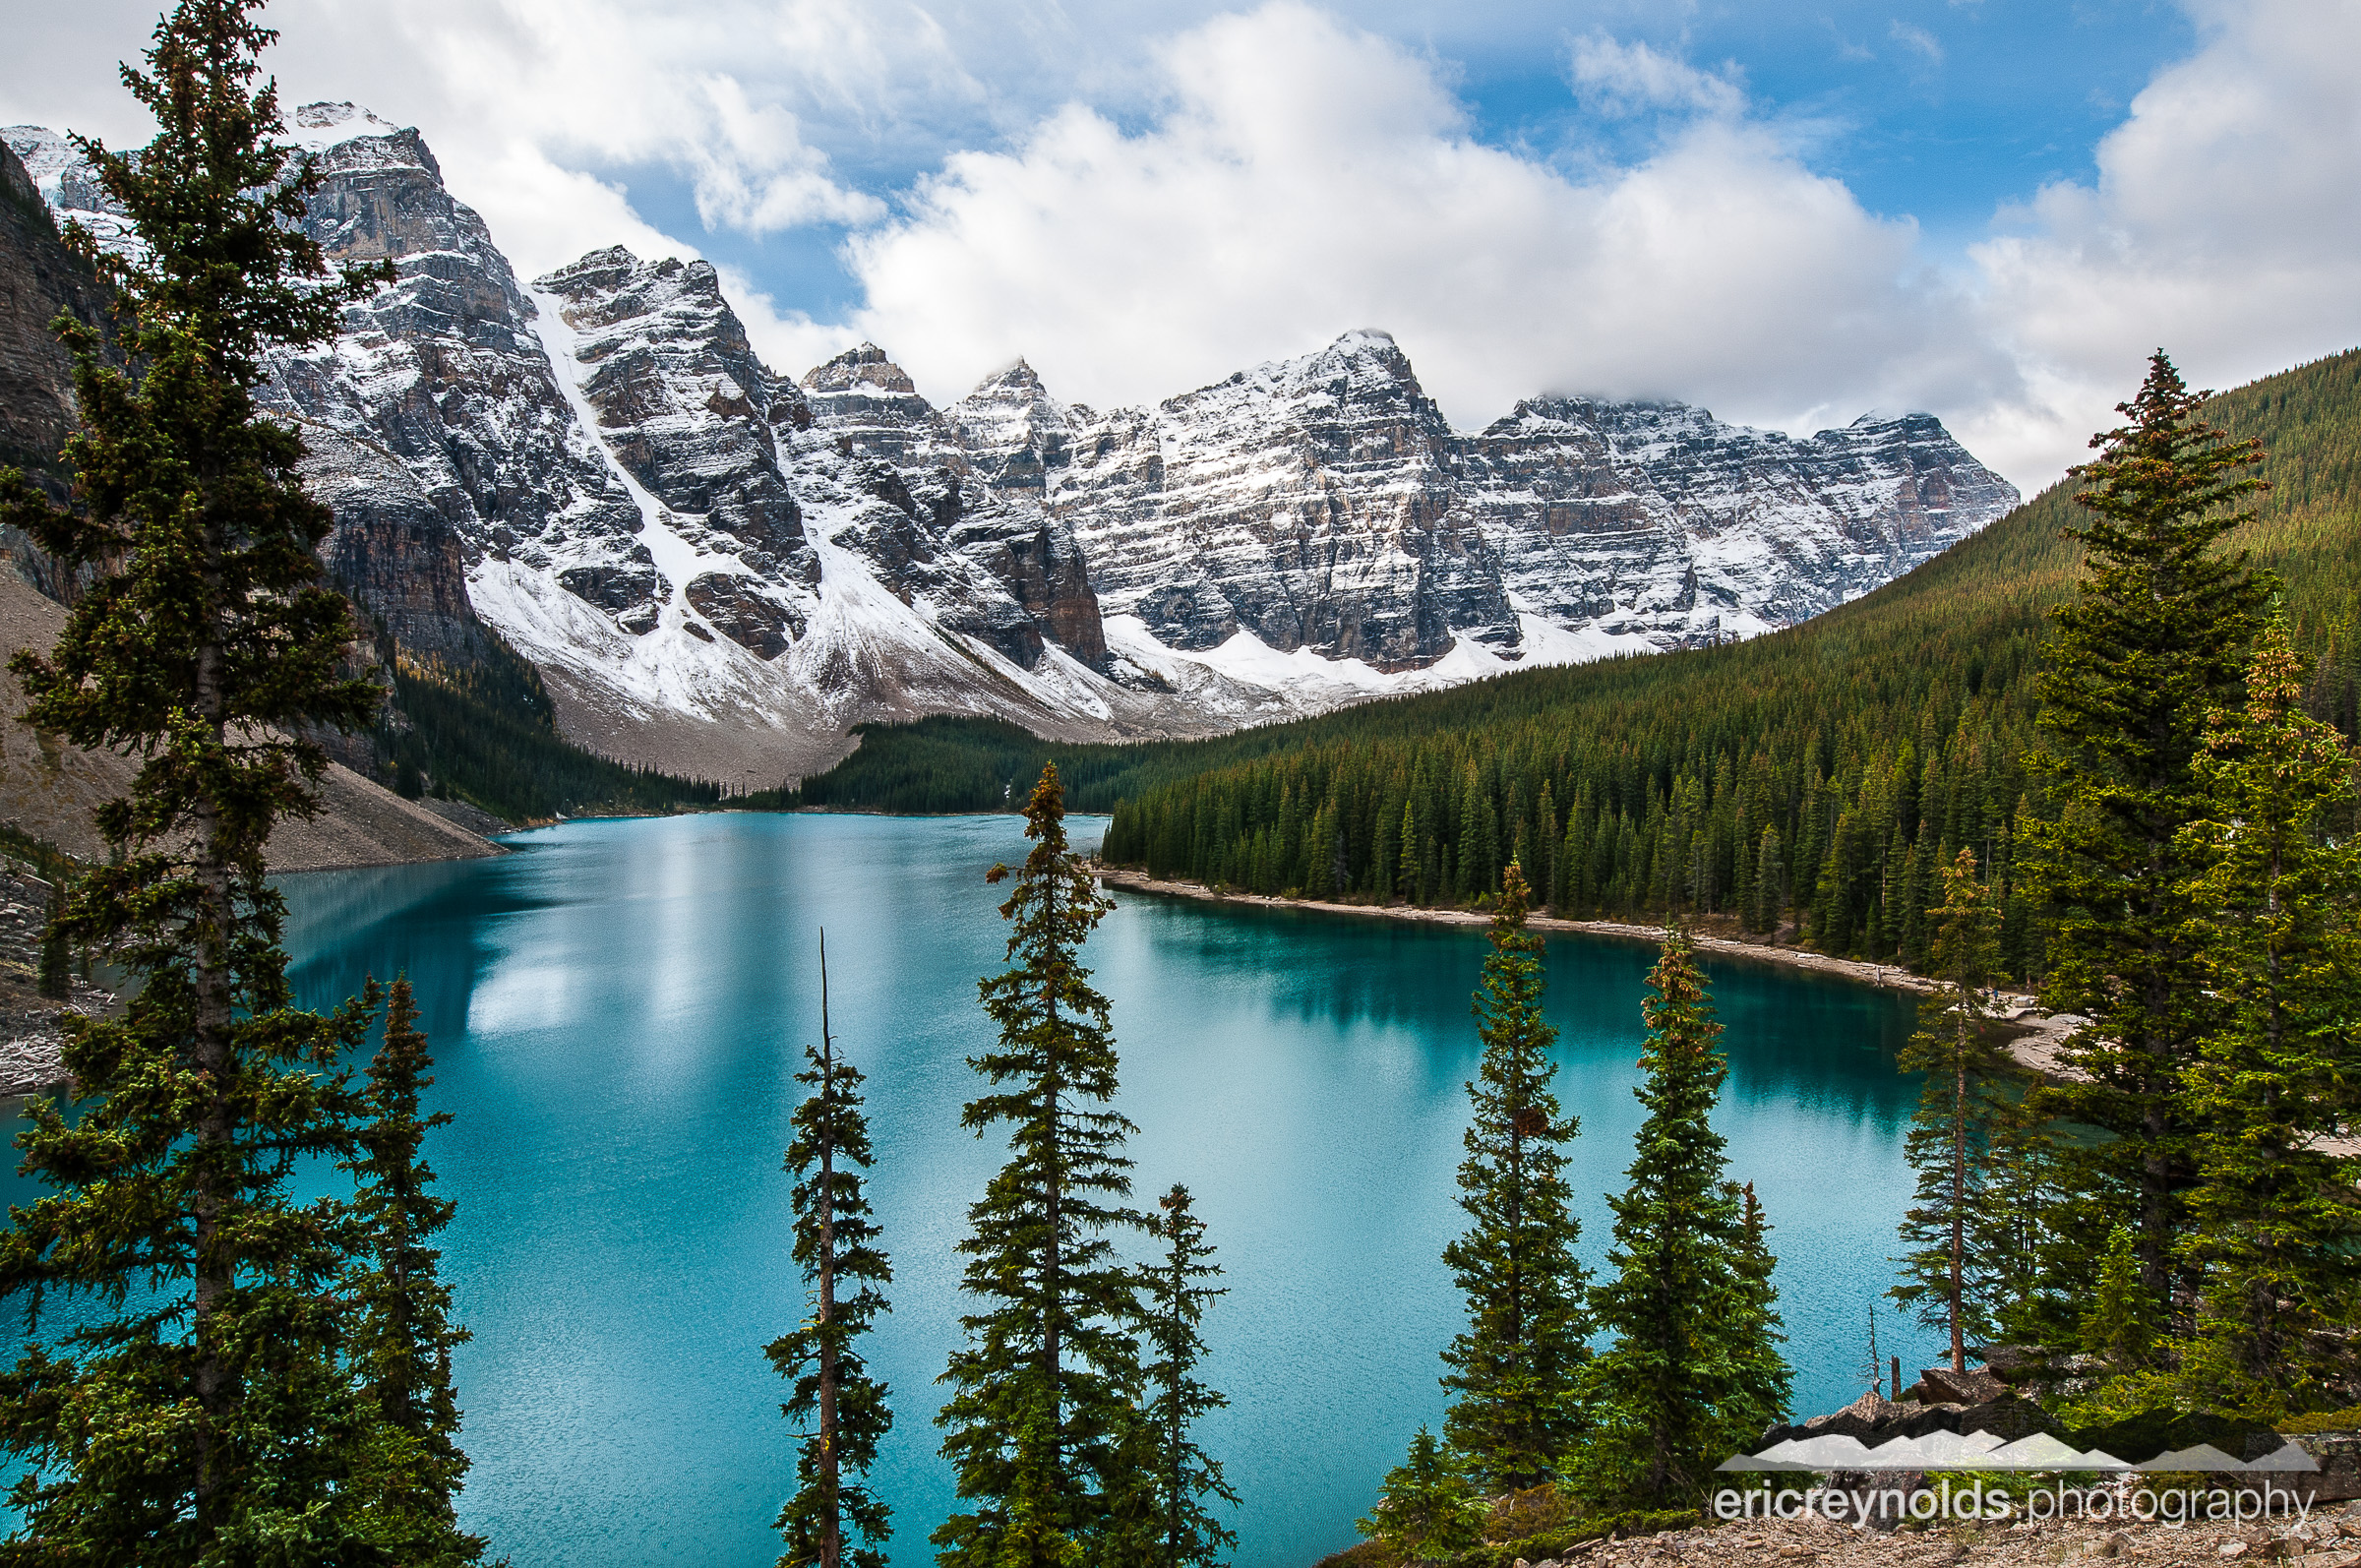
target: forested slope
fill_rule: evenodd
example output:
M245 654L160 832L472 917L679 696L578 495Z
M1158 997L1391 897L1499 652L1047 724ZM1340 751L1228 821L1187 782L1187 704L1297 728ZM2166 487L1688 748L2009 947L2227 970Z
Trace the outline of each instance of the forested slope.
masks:
M1006 729L946 720L871 731L854 759L803 787L805 803L905 810L999 810L1048 755L1058 756L1077 809L1116 810L1105 854L1153 872L1264 891L1454 903L1475 899L1515 854L1562 913L1730 913L1759 931L1797 916L1824 947L1875 956L1916 956L1933 867L1969 844L2008 888L2015 816L2032 804L2022 756L2032 739L2032 683L2050 608L2072 589L2080 549L2059 532L2073 512L2072 486L2059 485L1909 575L1800 628L1738 645L1527 674L1207 742L1125 747L1057 748ZM2210 416L2235 434L2265 439L2271 491L2233 543L2281 575L2301 645L2316 661L2312 705L2353 735L2361 677L2353 631L2361 594L2361 349L2276 375L2215 398ZM2012 966L2032 962L2020 909L2009 922Z
M462 800L513 823L547 821L561 815L656 814L718 805L724 792L713 782L678 777L602 757L569 742L556 729L549 699L532 665L496 640L466 663L399 658L392 665L393 700L371 740L383 782L407 798L430 792Z

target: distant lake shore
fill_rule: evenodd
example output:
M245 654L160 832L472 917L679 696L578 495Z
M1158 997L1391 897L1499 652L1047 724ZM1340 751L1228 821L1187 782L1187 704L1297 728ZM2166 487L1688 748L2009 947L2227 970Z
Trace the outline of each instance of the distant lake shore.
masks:
M1320 913L1482 927L1490 925L1490 916L1483 912L1397 904L1384 905L1289 898L1217 889L1196 882L1159 879L1135 870L1094 863L1094 872L1105 884L1157 895ZM1824 973L1859 983L1922 995L1933 992L1936 983L1902 966L1843 959L1805 949L1697 931L1692 934L1698 948L1718 955L1775 963ZM2028 1069L2052 1080L2082 1076L2059 1061L2058 1051L2086 1021L2073 1015L2046 1015L2031 995L2002 991L1993 1000L1993 1016L2010 1029L2023 1032L2009 1044L2015 1057ZM1648 942L1662 942L1666 927L1607 921L1584 921L1534 915L1527 920L1531 930L1605 936Z

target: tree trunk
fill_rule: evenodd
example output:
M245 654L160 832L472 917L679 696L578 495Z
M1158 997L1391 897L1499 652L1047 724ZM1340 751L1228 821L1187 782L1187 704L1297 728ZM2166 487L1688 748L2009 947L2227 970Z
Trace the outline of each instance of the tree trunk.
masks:
M841 1527L839 1503L838 1402L839 1361L831 1328L834 1312L834 1273L832 1155L837 1133L823 932L820 937L822 1023L821 1078L822 1135L819 1141L820 1242L817 1272L819 1374L818 1399L820 1465L823 1501L819 1568L840 1568Z
M1966 1372L1966 1356L1964 1346L1964 1259L1967 1095L1966 1062L1971 1025L1968 989L1963 985L1956 1002L1958 1015L1955 1062L1954 1150L1951 1204L1950 1326L1952 1369L1956 1372Z
M1044 1330L1042 1356L1049 1400L1049 1470L1053 1484L1062 1487L1062 1388L1060 1378L1062 1293L1061 1264L1062 1137L1060 1125L1062 1061L1046 1076L1051 1155L1045 1176L1046 1249L1043 1278ZM1057 1041L1057 972L1063 966L1054 965L1044 992L1047 1040Z
M234 999L230 953L235 914L231 868L222 856L220 812L209 793L200 795L192 812L197 832L192 873L197 885L200 934L193 975L191 1064L203 1078L206 1103L198 1121L194 1191L190 1199L195 1222L192 1335L197 1356L191 1379L199 1406L194 1501L198 1522L209 1533L221 1522L214 1518L214 1501L224 1484L220 1433L236 1406L235 1378L219 1347L214 1320L235 1277L235 1259L228 1255L222 1233L235 1200L234 1148L237 1118L232 1101ZM206 636L196 650L195 712L216 748L225 743L223 656L218 607L220 539L211 539Z

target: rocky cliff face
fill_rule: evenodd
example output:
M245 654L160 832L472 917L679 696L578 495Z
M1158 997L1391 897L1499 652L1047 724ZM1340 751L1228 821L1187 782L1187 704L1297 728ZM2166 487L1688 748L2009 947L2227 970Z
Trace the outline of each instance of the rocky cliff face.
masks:
M630 496L572 415L535 328L537 313L474 211L449 198L432 154L414 131L393 127L348 104L314 104L297 111L293 132L314 151L325 182L310 202L306 225L334 258L355 261L394 260L397 281L346 313L343 336L331 347L283 357L265 401L344 437L355 450L321 459L355 473L378 453L410 476L410 486L338 485L338 534L385 532L384 544L330 542L330 557L407 558L445 573L455 561L465 574L455 582L440 576L425 596L437 605L467 602L474 578L522 571L573 578L623 611L653 600L655 575ZM464 642L471 629L458 620L436 626L412 625L403 641L434 648ZM443 534L419 549L400 543L426 525L419 500L443 519ZM387 584L361 585L374 611Z
M1726 425L1689 406L1532 400L1475 438L1452 433L1388 335L1362 332L1304 358L1261 367L1144 411L1056 410L1029 442L1003 440L1024 482L1038 463L1048 505L1073 520L1108 614L1132 616L1163 645L1209 650L1243 630L1271 648L1364 660L1381 672L1427 667L1465 639L1511 659L1562 650L1561 632L1663 649L1792 625L1892 578L2007 511L2018 497L1925 415L1862 422L1802 441Z
M1363 332L1302 359L1266 365L1148 409L1077 417L1066 462L1048 461L1050 506L1072 517L1108 613L1135 616L1157 641L1184 651L1213 649L1243 630L1271 648L1365 662L1382 673L1423 667L1451 649L1456 634L1510 647L1517 635L1495 558L1455 481L1453 434L1390 336Z
M1023 361L938 409L881 348L864 343L792 380L761 364L709 266L602 250L521 288L474 212L452 199L419 136L340 104L306 106L295 121L326 176L307 222L335 256L395 261L399 281L350 312L334 348L283 359L270 397L312 436L312 474L339 516L329 558L406 646L458 646L480 616L542 667L567 731L612 755L763 785L841 755L851 723L941 711L992 713L1067 738L1204 733L1542 663L1696 643L1786 626L1876 586L1995 517L2017 498L1925 416L1868 420L1802 440L1727 426L1693 407L1536 398L1472 437L1451 430L1390 336L1368 331L1149 407L1102 411L1061 403ZM95 199L52 137L29 176L61 211Z
M26 128L11 128L0 146L0 466L18 466L55 500L63 501L67 485L56 455L77 422L72 359L51 326L62 312L104 335L109 332L105 288L88 262L66 249L35 180L13 149L19 139L37 150L41 143L24 135ZM20 573L54 596L60 589L51 561L14 528L0 529L0 549L12 558Z
M467 598L465 558L458 533L408 466L381 447L321 425L305 426L307 456L300 468L313 495L330 506L337 521L321 547L322 564L367 617L383 626L394 647L374 650L380 657L399 653L464 665L481 650L483 632Z
M1723 424L1703 410L1678 404L1604 404L1581 399L1537 399L1457 447L1457 461L1474 514L1498 555L1504 588L1526 609L1558 624L1644 636L1659 646L1688 645L1793 625L1891 580L2000 515L2019 500L2015 489L1981 466L1928 415L1864 419L1803 440Z
M991 397L1009 378L997 378L949 411L937 411L883 351L867 342L807 373L802 384L812 411L805 428L789 438L807 483L846 482L899 513L876 513L840 539L860 550L897 595L927 594L941 626L986 640L1024 670L1034 670L1051 642L1103 675L1110 668L1099 608L1083 553L1070 525L1041 503L1038 461L1030 490L998 450L971 442L962 420L976 401Z
M756 357L708 264L669 260L647 265L616 247L538 279L535 287L574 336L559 372L574 378L601 440L629 476L665 510L656 525L694 552L681 596L703 623L765 660L776 658L804 630L821 569L804 534L801 512L779 468L773 420L790 427L810 416L794 386L777 384ZM652 632L661 620L658 603L633 583L634 593L605 596L624 631Z

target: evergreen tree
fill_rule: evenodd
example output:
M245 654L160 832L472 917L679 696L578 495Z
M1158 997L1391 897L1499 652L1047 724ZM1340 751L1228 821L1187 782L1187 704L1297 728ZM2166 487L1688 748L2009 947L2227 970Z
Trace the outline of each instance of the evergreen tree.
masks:
M1976 1202L1969 1206L1969 1255L1982 1261L1981 1283L1990 1317L1989 1336L2003 1341L2049 1345L2070 1344L2078 1341L2077 1315L2088 1289L2088 1253L2063 1224L2070 1201L2056 1136L2041 1104L2044 1090L2036 1088L2012 1104L1994 1107Z
M1663 1507L1689 1503L1715 1465L1782 1417L1787 1400L1788 1372L1776 1345L1761 1220L1724 1178L1724 1141L1709 1125L1727 1068L1715 1044L1720 1032L1690 937L1676 931L1667 936L1643 1008L1649 1039L1641 1060L1647 1081L1635 1092L1647 1110L1625 1192L1609 1199L1616 1216L1611 1277L1593 1292L1593 1316L1614 1341L1590 1363L1584 1387L1593 1431L1570 1465L1574 1485L1596 1503Z
M1355 1522L1358 1531L1414 1564L1447 1563L1481 1544L1488 1510L1452 1453L1422 1426L1404 1464L1389 1472L1382 1484L1379 1503L1371 1516Z
M1413 806L1406 800L1400 832L1401 856L1396 884L1403 897L1413 904L1423 901L1418 830Z
M1929 912L1936 924L1931 960L1938 986L1921 1004L1921 1027L1897 1058L1900 1070L1926 1075L1906 1146L1916 1176L1915 1200L1901 1228L1907 1279L1889 1292L1899 1302L1918 1307L1920 1323L1947 1331L1952 1368L1966 1371L1968 1338L1990 1338L1996 1331L1992 1260L1981 1254L1976 1215L1985 1205L1985 1165L1997 1119L2009 1114L2020 1073L2005 1051L1987 1035L1984 996L1997 963L1999 916L1988 886L1978 877L1973 850L1963 849L1943 874L1944 901Z
M864 1075L835 1053L829 1023L823 931L820 936L821 1032L796 1080L810 1090L792 1116L795 1136L786 1153L785 1169L796 1177L793 1257L812 1292L813 1315L768 1345L764 1353L793 1389L781 1412L800 1427L796 1490L775 1521L787 1543L779 1568L880 1568L886 1559L879 1548L889 1534L890 1507L861 1480L874 1464L878 1444L893 1424L885 1385L869 1375L859 1345L889 1304L878 1288L891 1280L890 1265L863 1189L862 1175L875 1161L861 1095ZM846 1550L847 1527L864 1544Z
M1767 1242L1770 1227L1751 1180L1734 1189L1725 1184L1725 1194L1736 1201L1741 1222L1732 1263L1738 1289L1730 1317L1730 1335L1736 1365L1732 1383L1768 1401L1774 1410L1785 1411L1790 1398L1791 1373L1779 1347L1786 1342L1783 1316L1777 1311L1776 1259Z
M1453 1371L1441 1381L1457 1395L1446 1417L1445 1437L1486 1487L1521 1489L1543 1483L1581 1429L1576 1385L1588 1357L1585 1272L1575 1252L1580 1224L1571 1211L1564 1147L1578 1132L1578 1120L1562 1116L1551 1086L1557 1069L1549 1055L1557 1033L1542 1016L1544 941L1527 929L1529 891L1518 864L1506 868L1475 1009L1485 1050L1478 1081L1466 1085L1474 1110L1458 1179L1471 1228L1442 1253L1468 1302L1469 1324L1442 1357Z
M366 1021L357 1003L325 1018L290 1007L278 896L266 882L262 847L277 820L310 814L327 757L309 734L366 724L379 704L376 689L336 673L353 633L343 600L320 585L316 548L332 518L298 482L301 438L253 404L272 348L333 339L342 306L391 274L383 269L333 279L299 222L316 176L285 143L273 89L252 85L271 33L250 21L256 0L186 0L156 28L147 66L122 77L159 126L153 142L129 156L83 138L77 144L145 246L131 259L99 253L86 232L69 236L117 285L118 339L132 370L108 369L94 331L66 327L84 428L66 447L79 505L60 510L14 473L0 477L0 519L24 529L69 570L92 573L51 656L18 655L31 724L81 746L138 754L132 791L96 814L116 858L80 880L56 926L76 944L108 950L138 988L120 1017L67 1020L64 1064L85 1099L78 1119L36 1101L21 1142L24 1171L54 1190L20 1210L0 1250L0 1293L36 1306L48 1291L88 1296L99 1308L75 1332L30 1349L0 1384L0 1441L27 1466L12 1494L23 1524L1 1560L51 1560L52 1543L74 1541L82 1563L169 1564L337 1558L371 1538L367 1488L352 1483L374 1429L341 1352L350 1314L335 1298L351 1236L336 1204L296 1202L286 1180L297 1161L351 1157L362 1104L338 1058L360 1042Z
M428 1042L415 1028L416 1009L407 977L395 979L388 998L383 1041L369 1067L357 1155L341 1164L357 1177L353 1216L366 1239L363 1263L346 1287L346 1298L361 1314L350 1340L349 1357L375 1407L378 1451L375 1457L380 1537L406 1564L475 1563L484 1549L483 1538L458 1530L453 1505L469 1462L457 1444L460 1417L451 1382L451 1351L471 1336L451 1323L452 1294L439 1275L440 1251L430 1243L455 1214L455 1203L433 1195L434 1173L420 1156L425 1133L454 1119L449 1112L420 1116L420 1093L434 1082Z
M1758 848L1758 865L1755 879L1757 902L1752 914L1752 929L1776 936L1786 909L1785 864L1780 836L1776 827L1766 827Z
M2182 1368L2194 1398L2271 1418L2323 1397L2322 1335L2361 1306L2361 1217L2354 1193L2354 1162L2322 1149L2350 1119L2361 1094L2361 847L2341 827L2361 799L2353 757L2337 731L2304 712L2304 672L2283 617L2273 616L2250 669L2245 712L2218 716L2197 769L2209 792L2209 813L2186 835L2203 868L2191 890L2209 981L2226 1014L2187 1073L2188 1113L2198 1129L2199 1185L2190 1197L2189 1260L2205 1271L2204 1312Z
M2101 1260L2096 1291L2079 1325L2083 1350L2101 1358L2118 1375L2146 1368L2161 1333L2160 1307L2146 1286L2131 1233L2120 1225L2112 1230Z
M1236 1506L1239 1499L1224 1479L1221 1463L1207 1456L1191 1437L1191 1427L1204 1414L1227 1405L1228 1399L1196 1378L1205 1350L1199 1328L1207 1301L1225 1292L1202 1283L1220 1274L1185 1186L1177 1184L1159 1200L1160 1216L1152 1226L1163 1254L1143 1272L1147 1311L1143 1337L1153 1357L1142 1369L1148 1397L1139 1414L1146 1450L1136 1467L1147 1500L1139 1541L1128 1555L1159 1568L1210 1565L1237 1542L1235 1533L1221 1524L1204 1502L1209 1496Z
M60 923L65 907L65 890L60 877L52 881L46 907L46 921L40 946L37 979L38 994L47 998L63 1000L71 995L72 958L69 940Z
M1066 848L1061 782L1054 763L1046 767L1026 806L1027 836L1035 842L1000 912L1012 924L1006 971L979 983L985 1007L999 1028L999 1048L969 1061L992 1088L965 1106L961 1123L978 1133L1006 1124L1011 1156L971 1210L962 1290L986 1305L961 1321L968 1340L942 1375L953 1391L937 1417L968 1510L953 1514L932 1537L943 1568L1023 1568L1079 1561L1090 1553L1118 1496L1137 1488L1124 1439L1136 1425L1128 1396L1138 1382L1135 1277L1117 1260L1109 1233L1146 1224L1128 1207L1130 1162L1120 1152L1133 1124L1108 1108L1117 1089L1118 1059L1105 997L1089 986L1079 948L1113 903L1099 892L1084 862ZM1011 868L996 865L987 879L1005 879Z
M2129 1202L2146 1289L2160 1302L2173 1299L2183 1193L2194 1176L2193 1134L2181 1081L2215 1017L2185 895L2191 869L2182 830L2204 810L2194 769L2208 712L2234 693L2265 591L2242 555L2222 557L2213 545L2248 515L2231 506L2265 486L2246 471L2261 460L2260 443L2232 441L2198 415L2201 402L2160 350L2136 399L2120 406L2131 423L2093 438L2099 458L2073 471L2090 486L2075 497L2089 515L2067 531L2087 549L2086 573L2075 599L2060 607L2038 691L2044 749L2031 759L2047 781L2057 817L2028 824L2024 873L2046 903L2052 926L2046 995L2053 1007L2094 1019L2077 1062L2091 1079L2058 1096L2061 1111L2115 1135L2085 1154L2102 1213Z

